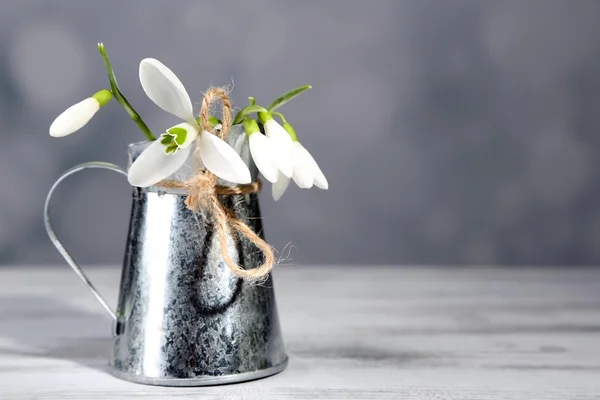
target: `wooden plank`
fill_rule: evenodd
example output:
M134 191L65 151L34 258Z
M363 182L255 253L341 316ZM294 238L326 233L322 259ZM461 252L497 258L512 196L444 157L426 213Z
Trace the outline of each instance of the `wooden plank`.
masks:
M44 268L0 268L0 399L156 399L170 397L220 399L524 399L600 399L600 269L478 268L317 267L278 267L275 278L278 305L290 361L289 369L277 376L245 384L204 388L164 388L139 385L119 380L107 374L104 369L110 347L110 319L68 267ZM90 269L89 275L102 293L115 304L119 275L118 268L98 267Z

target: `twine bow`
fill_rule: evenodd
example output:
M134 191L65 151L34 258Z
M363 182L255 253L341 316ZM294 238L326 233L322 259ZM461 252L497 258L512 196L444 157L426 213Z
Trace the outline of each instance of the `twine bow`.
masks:
M266 277L274 265L274 256L272 248L247 225L236 217L234 213L223 205L219 200L218 195L242 195L260 192L261 185L260 181L232 187L217 185L218 177L209 171L198 169L193 177L186 181L181 182L171 181L161 181L156 185L162 187L184 189L189 192L185 202L188 208L193 212L205 211L212 217L219 240L222 258L233 274L250 281L256 281ZM227 231L244 236L258 247L264 255L263 264L253 269L245 270L230 257L227 248ZM211 107L216 101L220 101L222 105L222 127L218 136L223 140L227 137L231 122L231 104L227 92L222 88L212 88L206 92L203 99L200 114L200 124L204 130L211 132L213 128L209 121ZM199 157L197 148L193 156Z

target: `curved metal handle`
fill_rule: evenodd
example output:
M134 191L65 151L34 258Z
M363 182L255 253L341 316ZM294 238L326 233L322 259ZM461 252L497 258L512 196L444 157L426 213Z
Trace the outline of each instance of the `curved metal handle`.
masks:
M64 179L73 174L86 169L105 169L117 172L127 176L127 172L120 167L114 164L103 162L87 162L73 167L60 176L51 188L47 195L44 207L44 220L46 231L52 242L59 252L74 271L80 278L114 320L116 321L116 315L104 299L98 292L84 273L74 260L58 238L51 224L49 213L49 205L54 191L57 187Z

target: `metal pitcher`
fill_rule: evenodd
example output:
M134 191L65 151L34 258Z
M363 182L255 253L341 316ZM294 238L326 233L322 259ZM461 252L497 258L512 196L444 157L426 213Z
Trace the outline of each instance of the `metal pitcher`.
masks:
M107 169L126 175L126 171L117 165L99 162L90 162L73 167L62 175L51 188L45 203L44 215L47 232L57 249L114 320L114 347L108 370L119 378L144 384L174 386L198 386L241 382L265 377L282 371L287 366L287 357L282 340L271 275L262 285L251 284L233 275L222 260L219 242L208 216L190 211L185 204L186 192L156 187L142 188L134 187L131 215L116 312L111 309L61 243L52 228L49 215L49 205L54 190L65 178L84 169L95 168ZM238 217L262 237L260 213L256 194L229 196L222 201ZM261 254L245 239L228 237L228 251L233 260L247 270L261 264ZM145 142L129 145L129 159L130 165L149 143ZM173 178L182 178L191 172L191 164L186 164Z

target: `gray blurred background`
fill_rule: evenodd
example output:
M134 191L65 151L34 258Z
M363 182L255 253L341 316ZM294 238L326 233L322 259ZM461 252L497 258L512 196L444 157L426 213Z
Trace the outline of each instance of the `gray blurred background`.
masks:
M84 130L61 140L48 136L49 123L66 108L109 84L95 43L104 41L124 93L156 133L179 121L158 108L144 95L137 77L139 60L150 56L165 62L180 78L198 107L202 92L210 85L234 84L233 101L241 107L252 94L264 105L293 86L310 83L314 88L281 109L329 178L330 191L301 190L293 185L278 203L272 201L269 188L260 195L267 239L296 263L362 264L550 264L555 265L600 264L600 157L595 153L600 141L600 0L565 0L465 1L461 0L199 1L104 0L100 1L0 1L0 264L50 264L63 263L42 229L43 198L54 180L71 165L96 159L125 165L127 144L144 138L116 102L103 109ZM53 210L57 231L81 263L118 263L122 259L129 213L131 191L122 177L99 170L69 179L57 195Z

